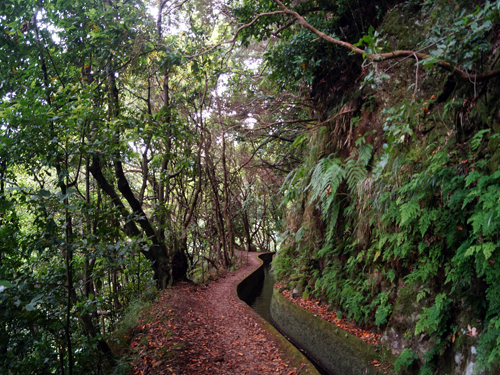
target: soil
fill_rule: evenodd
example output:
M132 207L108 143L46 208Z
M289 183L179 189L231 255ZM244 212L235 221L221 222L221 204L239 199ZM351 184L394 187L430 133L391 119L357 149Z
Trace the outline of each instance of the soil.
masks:
M269 332L263 329L261 324L250 307L236 297L236 286L241 280L259 266L261 261L257 259L257 253L250 253L247 262L238 270L224 275L218 279L202 286L184 283L165 290L148 313L150 322L136 328L135 336L130 342L136 357L132 362L134 374L245 374L249 375L266 374L296 374L298 370L291 365L291 359L287 358Z

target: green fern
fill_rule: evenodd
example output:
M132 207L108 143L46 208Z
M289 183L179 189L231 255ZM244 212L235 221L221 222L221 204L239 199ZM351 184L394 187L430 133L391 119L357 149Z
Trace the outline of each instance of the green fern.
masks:
M434 305L429 308L423 308L424 312L418 316L419 319L416 325L415 330L415 334L416 336L423 332L427 332L431 334L441 329L444 329L442 323L447 317L447 311L452 301L445 293L441 293L436 296Z
M371 144L368 144L359 146L359 150L355 149L352 151L346 163L346 177L348 186L351 193L355 189L360 181L367 177L367 171L366 167L371 159L373 147Z
M312 204L319 198L321 202L321 208L323 219L328 222L328 226L331 227L335 225L338 216L339 208L338 198L336 193L345 176L345 171L339 159L333 159L331 160L326 158L320 160L317 165L312 174L310 182L305 189L305 191L309 191L310 197L309 204Z
M372 157L373 145L369 144L364 144L366 145L361 145L359 149L358 163L359 163L365 167L367 166L369 162Z
M395 362L394 365L395 372L398 373L407 369L418 359L418 355L415 352L408 348L405 348L401 354L399 356Z
M418 217L421 211L418 200L412 200L406 203L405 203L400 206L401 213L400 220L398 224L402 226L409 224L412 221Z
M304 166L300 166L300 167L293 170L287 175L279 192L283 194L282 200L280 204L280 207L296 200L301 191L299 184L304 178L305 170Z
M312 204L319 196L322 200L325 195L328 196L331 192L335 193L345 175L345 172L341 162L339 159L331 159L326 158L320 160L313 171L309 185L304 189L308 190L311 189L310 196L311 196L309 204ZM326 192L328 187L330 187L330 192Z

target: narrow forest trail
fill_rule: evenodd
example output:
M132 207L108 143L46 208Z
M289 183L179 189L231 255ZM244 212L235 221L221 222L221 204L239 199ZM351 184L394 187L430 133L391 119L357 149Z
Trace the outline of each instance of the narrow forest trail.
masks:
M138 354L133 374L246 374L250 375L265 374L296 374L297 369L293 367L270 333L264 329L253 311L236 296L236 285L261 264L257 253L250 253L247 262L239 270L229 273L215 281L210 282L206 287L184 284L165 290L159 299L153 306L150 313L155 315L155 321L138 328L141 334L135 338L131 345ZM243 253L244 260L248 254Z

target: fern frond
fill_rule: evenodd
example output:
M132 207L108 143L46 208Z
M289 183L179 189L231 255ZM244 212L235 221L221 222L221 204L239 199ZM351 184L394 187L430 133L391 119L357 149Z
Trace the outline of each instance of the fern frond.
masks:
M342 181L345 177L345 171L340 160L336 159L331 160L326 158L319 161L311 176L310 182L304 190L309 191L310 197L309 204L313 204L320 197L322 215L324 220L328 223L329 230L330 232L335 225L339 212L340 207L339 203L339 199L337 195L337 191Z
M357 188L358 183L362 180L367 176L367 172L364 166L358 164L352 163L354 164L348 165L347 176L347 181L350 192Z
M334 196L332 195L328 197L328 202L322 203L322 212L323 218L327 223L326 233L325 238L326 238L326 242L330 242L333 237L335 233L335 228L338 217L340 210L340 198L336 195Z
M304 165L300 167L295 169L290 172L286 177L280 189L280 193L283 194L283 197L279 207L284 205L297 199L298 196L302 189L299 187L302 182L303 184L305 170Z
M310 199L309 204L311 204L318 198L324 199L325 196L336 195L336 192L345 175L345 171L339 159L330 160L326 158L319 161L311 176L310 182L305 189L306 191L310 191Z
M282 192L290 187L290 184L296 174L296 170L295 169L288 173L283 182L279 192L282 193L284 193Z
M365 167L367 166L372 156L373 145L369 144L365 144L360 146L358 153L359 153L358 159L358 163L364 166Z
M371 159L373 146L369 144L359 146L359 150L355 149L351 152L346 164L346 170L347 182L349 189L351 192L355 190L360 182L367 177L367 172L366 167Z

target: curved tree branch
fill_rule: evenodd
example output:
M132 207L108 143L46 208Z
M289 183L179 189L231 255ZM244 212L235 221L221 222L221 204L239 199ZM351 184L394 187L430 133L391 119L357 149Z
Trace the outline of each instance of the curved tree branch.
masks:
M303 16L296 12L287 8L280 0L274 0L282 9L284 13L285 13L296 18L297 22L305 28L317 35L320 38L328 42L347 49L356 54L363 55L368 58L375 61L383 61L393 59L408 57L418 60L423 60L429 58L430 54L418 53L414 51L403 50L386 53L376 54L367 54L364 50L357 47L352 44L332 37L320 31L308 23ZM466 81L483 81L494 77L500 74L500 70L493 70L486 74L471 74L454 66L447 62L443 61L439 61L436 65L455 74L459 78Z

